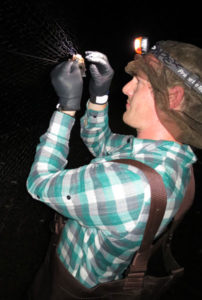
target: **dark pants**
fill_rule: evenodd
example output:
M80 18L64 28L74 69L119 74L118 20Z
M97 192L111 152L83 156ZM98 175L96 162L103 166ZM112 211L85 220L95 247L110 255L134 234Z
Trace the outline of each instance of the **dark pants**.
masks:
M28 292L28 300L54 300L89 299L104 299L108 300L117 299L115 300L139 299L138 294L139 294L138 289L135 297L134 292L123 291L123 280L119 280L98 285L94 288L89 289L84 286L76 279L72 276L64 266L60 260L57 254L56 249L56 243L53 241L51 241L45 260L43 264L39 270L33 283L31 287Z

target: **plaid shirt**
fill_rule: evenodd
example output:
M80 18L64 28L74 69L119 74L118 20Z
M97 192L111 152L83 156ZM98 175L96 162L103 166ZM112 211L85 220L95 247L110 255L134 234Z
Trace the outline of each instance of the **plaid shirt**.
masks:
M45 203L68 218L62 234L62 238L57 250L61 261L71 274L85 286L90 288L100 283L122 278L124 272L141 242L148 216L150 201L150 187L143 173L134 166L111 162L114 159L124 158L135 159L146 163L160 173L165 184L168 198L166 211L159 232L168 223L176 212L182 200L189 177L189 167L196 159L190 147L173 142L167 141L142 140L134 137L111 133L108 124L107 108L103 111L99 112L88 110L81 120L81 136L89 149L95 157L90 164L73 169L65 169L69 150L69 140L71 129L75 120L69 116L59 112L55 112L52 117L49 128L45 134L41 136L34 160L27 182L27 188L32 197Z

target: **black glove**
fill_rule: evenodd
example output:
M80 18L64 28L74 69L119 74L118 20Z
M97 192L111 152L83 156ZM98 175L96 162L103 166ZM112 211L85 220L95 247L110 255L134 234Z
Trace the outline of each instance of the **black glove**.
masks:
M89 87L90 97L90 101L97 104L103 104L103 102L101 103L97 103L96 100L96 96L101 96L108 95L110 86L114 73L114 72L109 63L108 60L107 56L102 53L94 51L86 51L86 60L87 60L91 63L89 68L92 78L91 76ZM103 97L99 97L97 98L101 98ZM107 99L108 97L104 98Z
M59 98L59 103L62 110L66 110L73 111L78 110L80 109L80 105L82 94L83 86L83 82L81 74L78 63L77 61L68 60L70 61L63 62L55 67L52 71L51 74L51 81L54 88Z

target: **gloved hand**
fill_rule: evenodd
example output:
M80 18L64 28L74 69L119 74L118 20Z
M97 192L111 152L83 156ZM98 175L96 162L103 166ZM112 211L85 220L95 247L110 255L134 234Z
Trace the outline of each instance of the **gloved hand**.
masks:
M109 63L107 56L105 54L95 51L86 51L86 56L85 58L91 63L89 68L92 77L91 77L89 85L90 99L91 102L98 104L104 104L102 103L97 103L96 100L96 96L101 96L108 95L110 86L114 73L113 69L112 68Z
M81 74L78 63L77 61L68 60L70 61L63 62L58 65L52 70L51 75L51 81L54 88L58 97L59 97L59 103L62 110L75 111L80 109L80 105L82 94L83 86L83 82Z

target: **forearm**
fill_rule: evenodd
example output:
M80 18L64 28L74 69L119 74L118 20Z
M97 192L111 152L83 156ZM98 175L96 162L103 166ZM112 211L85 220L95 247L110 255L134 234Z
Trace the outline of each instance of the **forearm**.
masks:
M89 101L88 104L88 109L90 109L96 111L100 111L104 110L107 106L109 104L106 103L102 105L96 104L93 103Z
M85 114L81 119L81 137L83 141L91 153L96 157L105 155L105 146L107 142L107 140L111 134L111 131L108 125L108 109L107 105L103 106L102 107L102 111L100 105L92 104L93 103L88 103L87 105L87 109Z
M40 137L40 143L37 147L35 158L27 181L27 186L28 190L34 198L41 193L48 181L53 175L59 171L63 171L67 163L67 158L69 151L69 141L71 129L74 123L74 119L62 113L56 112L52 116L49 127L46 133Z
M103 156L108 155L117 151L129 144L132 140L130 135L126 135L116 134L112 132L109 126L108 119L108 108L107 104L100 106L102 105L96 105L89 102L87 105L87 110L85 114L81 119L81 137L83 141L89 150L95 157L99 157Z
M72 117L74 117L76 113L76 111L69 111L61 110L61 112L68 115Z
M92 103L89 101L88 105L88 109L90 109L96 111L100 111L104 110L107 106L107 103L106 103L102 105L100 105ZM76 111L69 111L61 110L61 112L66 114L72 117L74 117L76 113Z
M92 103L89 101L88 105L88 109L90 109L96 111L101 111L105 109L107 107L107 103L106 103L102 105L100 105ZM61 110L61 112L68 115L72 117L74 117L76 113L76 111L69 111Z

